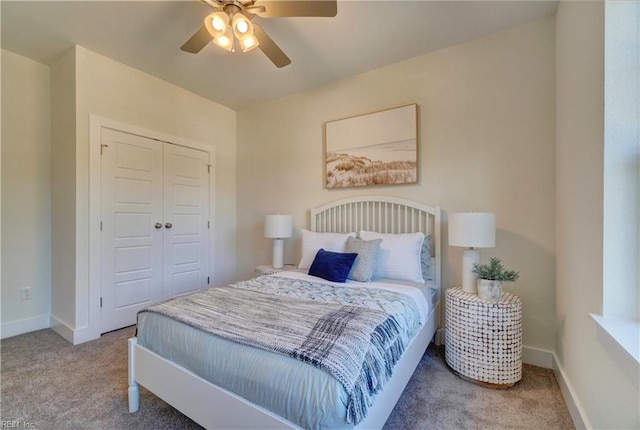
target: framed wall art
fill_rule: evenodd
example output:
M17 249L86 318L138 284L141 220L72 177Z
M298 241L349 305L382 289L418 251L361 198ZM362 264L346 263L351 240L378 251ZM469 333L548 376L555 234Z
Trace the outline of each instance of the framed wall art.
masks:
M330 189L418 183L417 103L333 121L325 122L325 186Z

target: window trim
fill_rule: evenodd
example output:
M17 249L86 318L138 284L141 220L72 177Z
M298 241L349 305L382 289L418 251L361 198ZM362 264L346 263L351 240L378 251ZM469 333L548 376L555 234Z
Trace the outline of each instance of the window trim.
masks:
M604 333L614 340L616 344L620 346L625 355L632 359L636 365L640 365L640 321L629 319L606 317L593 313L589 313Z

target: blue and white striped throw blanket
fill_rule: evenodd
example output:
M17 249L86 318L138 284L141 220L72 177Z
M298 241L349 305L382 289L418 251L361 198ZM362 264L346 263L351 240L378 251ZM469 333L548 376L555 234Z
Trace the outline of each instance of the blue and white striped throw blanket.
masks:
M139 312L155 312L221 337L246 345L280 353L307 362L328 372L340 381L349 396L347 408L347 423L357 425L366 415L375 395L392 375L392 370L406 347L407 329L398 323L406 323L407 316L390 314L380 308L370 309L371 302L380 300L401 303L400 309L409 310L409 320L418 319L418 312L415 302L404 294L381 289L349 288L271 276L263 276L227 287L214 288L154 305ZM345 288L349 290L345 296Z

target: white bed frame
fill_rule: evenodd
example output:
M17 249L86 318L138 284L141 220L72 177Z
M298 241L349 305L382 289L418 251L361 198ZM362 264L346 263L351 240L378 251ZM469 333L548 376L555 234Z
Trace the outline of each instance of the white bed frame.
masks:
M432 235L433 250L435 258L435 281L438 286L436 306L429 315L427 322L409 346L395 367L393 376L378 395L375 404L369 409L367 417L355 428L360 429L382 428L416 368L428 345L435 337L440 319L441 301L440 209L404 199L381 196L363 196L339 200L311 210L310 227L312 231L325 232L350 232L362 229L384 233L394 233L421 232ZM128 391L129 411L133 413L139 409L139 384L144 387L207 429L222 428L267 429L300 428L294 424L270 411L207 381L188 370L158 355L152 351L138 344L136 337L129 339L128 376Z

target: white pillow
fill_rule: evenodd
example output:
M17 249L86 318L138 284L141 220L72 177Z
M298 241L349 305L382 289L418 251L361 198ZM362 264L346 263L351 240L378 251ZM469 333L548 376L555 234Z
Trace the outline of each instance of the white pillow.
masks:
M374 279L389 279L406 280L420 283L424 283L422 272L421 252L424 239L424 234L420 232L399 234L386 234L360 230L358 235L361 239L366 240L383 239L378 256L378 263L374 273Z
M308 270L313 262L318 250L322 248L326 251L339 252L344 252L345 250L346 243L349 237L355 237L355 232L349 233L320 233L302 229L301 232L302 248L301 259L297 268L301 269Z

